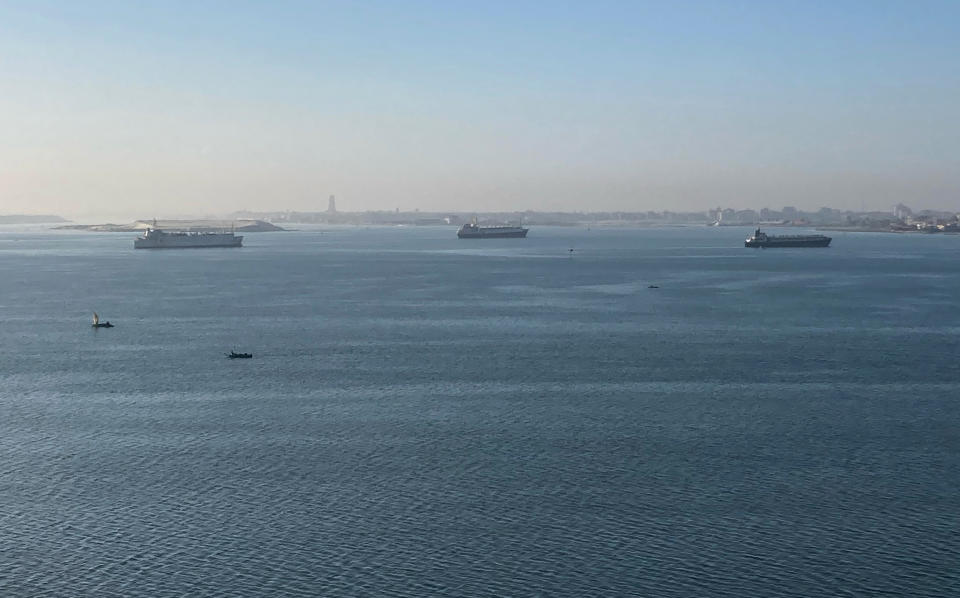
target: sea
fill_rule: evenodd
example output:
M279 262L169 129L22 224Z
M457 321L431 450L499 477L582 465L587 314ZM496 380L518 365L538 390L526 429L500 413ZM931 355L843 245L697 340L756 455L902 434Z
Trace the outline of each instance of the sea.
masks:
M751 229L731 227L649 228L533 227L526 239L458 240L454 227L304 227L296 231L247 234L242 249L133 250L133 234L56 231L37 226L0 228L0 597L529 596L771 597L960 596L960 236L836 233L829 249L747 249L742 244ZM114 328L92 329L93 311ZM227 359L229 351L252 352L253 359Z

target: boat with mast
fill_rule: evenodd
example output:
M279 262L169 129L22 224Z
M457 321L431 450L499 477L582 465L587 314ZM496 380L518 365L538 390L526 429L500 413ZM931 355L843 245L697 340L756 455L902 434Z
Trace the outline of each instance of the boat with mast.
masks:
M93 314L93 319L92 328L111 328L115 326L108 321L101 323L98 315L95 311Z

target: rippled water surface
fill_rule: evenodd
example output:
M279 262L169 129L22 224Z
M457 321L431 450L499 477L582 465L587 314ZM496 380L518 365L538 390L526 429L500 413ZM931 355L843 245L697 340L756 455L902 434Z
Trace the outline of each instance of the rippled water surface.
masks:
M0 230L0 590L2 596L960 596L960 237L837 234L830 249L745 250L743 228L634 230L535 228L525 240L457 240L451 228L341 228L247 235L243 249L133 251L131 235L6 229ZM88 320L95 309L117 327L93 331ZM230 349L254 352L253 360L226 360Z

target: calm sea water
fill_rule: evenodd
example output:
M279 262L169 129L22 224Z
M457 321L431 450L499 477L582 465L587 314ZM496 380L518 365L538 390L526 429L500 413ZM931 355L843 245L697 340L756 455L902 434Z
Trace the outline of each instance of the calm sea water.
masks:
M535 228L525 240L457 240L452 228L342 228L248 235L243 249L133 251L131 235L5 229L0 237L0 596L954 596L960 593L960 237L836 234L830 249L743 249L747 228L634 230ZM94 310L117 327L93 331L88 322ZM255 353L253 360L226 360L230 349Z

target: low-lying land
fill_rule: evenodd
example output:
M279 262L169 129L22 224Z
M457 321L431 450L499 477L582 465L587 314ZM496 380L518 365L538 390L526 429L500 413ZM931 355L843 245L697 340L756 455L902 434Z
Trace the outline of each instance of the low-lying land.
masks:
M138 220L132 223L124 224L113 224L67 225L55 227L58 229L81 230L100 232L138 232L153 228L172 231L195 232L220 232L225 231L248 232L260 232L281 231L285 229L265 221L253 219L238 219L234 220Z
M11 215L0 215L0 224L36 224L57 223L68 222L70 221L57 215L21 214L13 214Z

